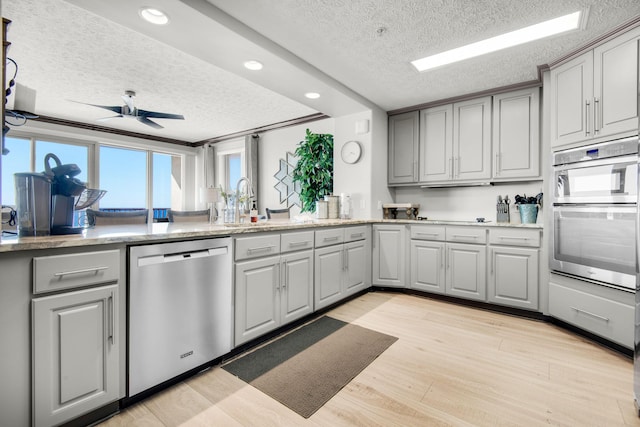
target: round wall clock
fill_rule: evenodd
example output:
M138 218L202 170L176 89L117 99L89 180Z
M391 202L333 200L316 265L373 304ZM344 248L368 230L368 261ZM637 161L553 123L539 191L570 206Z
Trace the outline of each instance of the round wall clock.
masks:
M359 142L353 140L351 141L347 141L343 146L341 150L341 157L344 162L349 164L353 164L357 162L360 158L362 153L362 148Z

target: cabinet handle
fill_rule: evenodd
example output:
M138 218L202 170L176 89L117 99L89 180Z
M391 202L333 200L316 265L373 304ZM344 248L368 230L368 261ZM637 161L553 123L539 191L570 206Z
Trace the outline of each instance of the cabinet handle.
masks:
M453 157L450 157L449 161L450 173L450 178L453 179L453 161Z
M364 235L364 233L362 232L358 233L354 233L350 235L350 238L354 238L363 237Z
M269 245L267 246L251 248L248 248L247 250L247 254L251 254L252 252L265 251L270 251L276 246L274 245Z
M490 256L492 261L491 266L491 270L490 274L493 275L495 269L495 265L496 261L494 254L495 255L493 250L490 251Z
M499 153L496 153L495 158L495 165L496 163L495 170L496 176L498 176L500 172L499 165Z
M438 255L440 259L440 264L442 269L444 266L444 257L442 255L442 247L438 248Z
M600 111L599 104L599 100L598 98L594 98L594 135L599 132L599 109Z
M478 236L472 235L467 235L453 234L452 237L455 238L467 238L478 239Z
M349 261L348 250L346 247L343 251L344 254L345 270L348 270L349 268Z
M282 289L285 290L288 284L288 275L287 260L285 260L283 264L284 268L283 280Z
M289 247L293 247L304 246L308 245L311 242L307 241L299 241L297 242L291 242L289 243Z
M459 156L455 158L454 165L454 173L455 177L459 177L460 171L460 158Z
M503 236L499 236L499 239L504 240L520 240L527 241L531 239L524 237L519 237Z
M276 291L280 292L280 285L279 280L280 282L280 277L279 277L281 273L282 264L280 264L280 268L278 269L274 268L273 270L274 278L274 282L276 289Z
M449 253L451 249L449 247L446 252L446 269L449 269L450 265L449 260Z
M68 275L79 274L94 272L97 274L100 271L106 270L110 267L104 266L100 266L102 267L95 267L83 269L54 273L55 278L56 277L60 277Z
M108 339L113 344L115 340L115 313L114 296L112 291L108 299L109 324Z
M433 233L419 232L414 233L417 235L432 236L437 236L440 234L436 233Z
M417 160L414 160L413 165L413 176L414 180L418 181L417 172Z
M332 237L324 237L323 240L324 242L335 241L339 239L339 236L334 236Z
M590 116L589 112L590 108L590 102L587 100L585 100L585 136L589 136L590 132L589 130L590 128Z
M591 312L584 310L571 306L569 307L577 312L585 314L604 321L608 323L610 319L606 317L601 316Z

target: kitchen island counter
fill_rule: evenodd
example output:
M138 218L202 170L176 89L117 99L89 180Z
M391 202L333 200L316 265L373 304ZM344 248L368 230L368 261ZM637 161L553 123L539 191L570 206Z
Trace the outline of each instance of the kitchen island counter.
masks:
M204 223L156 223L144 225L132 225L100 226L83 230L82 234L32 237L1 237L0 242L0 253L17 251L98 245L118 243L133 244L167 241L179 239L181 240L262 232L281 231L310 228L343 226L365 224L389 223L400 224L424 224L498 227L521 227L543 229L541 224L519 224L490 222L431 220L413 220L351 219L345 220L333 219L302 222L293 220L270 220L252 224L240 225L229 224L225 225Z

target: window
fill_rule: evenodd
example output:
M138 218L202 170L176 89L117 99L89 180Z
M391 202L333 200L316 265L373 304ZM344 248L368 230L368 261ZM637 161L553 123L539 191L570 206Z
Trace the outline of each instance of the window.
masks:
M13 175L18 172L41 172L45 171L44 158L49 153L55 154L62 164L76 163L82 172L75 178L87 183L89 188L108 190L104 197L93 207L107 210L153 209L154 219L162 221L166 219L168 208L181 209L184 205L185 190L182 183L184 155L158 152L142 148L137 149L111 146L97 142L68 140L64 142L27 136L11 136L5 138L5 146L10 152L2 157L2 173L0 184L2 188L2 205L15 206L15 187ZM98 164L93 163L95 149ZM49 165L55 168L55 162L50 159ZM153 176L149 176L148 170L153 170Z
M244 139L218 144L215 148L216 157L217 181L218 185L221 185L226 192L233 192L239 179L245 175L244 160Z
M111 210L136 209L145 209L147 205L146 201L147 187L147 152L140 150L136 150L106 146L101 146L99 154L99 175L100 189L108 191L100 202L100 208L107 208Z
M31 163L31 145L29 139L14 138L8 137L5 140L5 147L9 150L9 154L2 156L2 174L1 178L2 186L2 198L1 205L15 206L15 185L14 174L21 172L28 172L32 171L30 163Z

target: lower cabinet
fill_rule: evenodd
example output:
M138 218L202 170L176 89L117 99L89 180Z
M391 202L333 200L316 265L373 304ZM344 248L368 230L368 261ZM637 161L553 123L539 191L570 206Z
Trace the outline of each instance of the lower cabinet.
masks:
M486 297L486 248L484 245L455 243L447 243L446 278L445 288L448 295L474 300L485 301Z
M120 371L119 356L120 344L118 315L119 311L118 284L32 299L33 391L33 425L38 426L57 425L119 399Z
M488 290L487 301L493 303L531 310L537 310L539 306L539 248L541 241L540 230L502 227L498 227L489 229L489 259Z
M538 310L538 274L539 262L538 257L539 249L504 247L490 247L490 266L488 286L488 302L533 310Z
M418 240L411 240L410 250L411 254L410 288L429 292L445 294L445 270L444 266L445 250L445 242Z
M370 286L371 255L370 242L370 229L364 226L339 229L322 230L316 232L315 267L314 281L315 285L315 292L314 305L316 310L323 308L341 300Z
M372 259L373 273L372 281L374 285L389 287L406 287L405 271L406 269L405 248L406 242L406 229L405 225L385 224L373 226L373 244Z
M282 325L313 312L313 273L314 267L313 250L308 250L283 255L264 258L235 264L235 346L241 344L264 334Z

